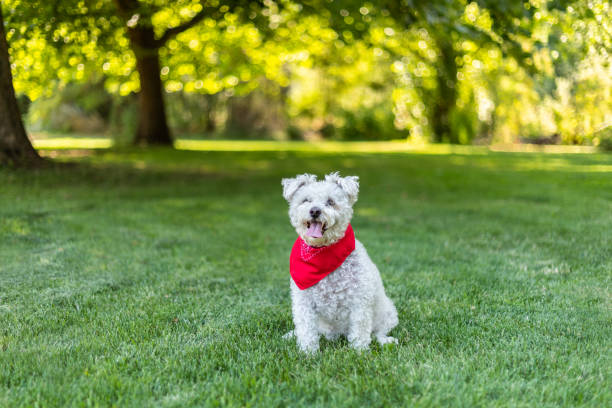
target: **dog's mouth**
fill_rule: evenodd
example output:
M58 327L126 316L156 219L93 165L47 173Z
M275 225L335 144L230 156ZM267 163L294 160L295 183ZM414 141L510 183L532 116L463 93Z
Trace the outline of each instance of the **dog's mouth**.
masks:
M327 225L328 224L317 221L307 221L306 225L308 229L306 233L309 237L314 238L321 238L327 229Z

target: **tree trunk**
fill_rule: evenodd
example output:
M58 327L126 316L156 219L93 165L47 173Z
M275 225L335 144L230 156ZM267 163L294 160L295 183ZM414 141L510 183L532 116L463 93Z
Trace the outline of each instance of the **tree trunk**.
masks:
M11 69L9 60L8 47L5 34L3 16L0 8L0 165L9 164L17 166L33 166L40 165L43 161L32 146L26 134L16 100L12 79Z
M453 130L451 123L451 116L453 111L456 107L457 99L457 72L458 70L456 60L457 54L453 46L452 40L441 35L437 36L433 35L440 54L437 71L436 81L437 79L438 94L432 110L432 115L431 119L433 132L433 141L438 143L442 142L459 143L458 136Z
M129 28L130 43L136 58L136 64L140 81L138 127L135 143L139 145L166 145L171 146L173 142L167 123L163 93L163 88L160 76L160 68L158 47L156 46L154 32L152 26Z
M135 55L137 68L139 75L141 91L139 97L139 122L135 143L142 145L172 145L172 138L167 123L162 84L160 76L159 49L170 39L196 25L206 17L206 6L189 20L177 26L166 29L160 38L156 39L151 17L156 7L151 4L145 5L138 0L115 0L118 12L126 23L131 48Z

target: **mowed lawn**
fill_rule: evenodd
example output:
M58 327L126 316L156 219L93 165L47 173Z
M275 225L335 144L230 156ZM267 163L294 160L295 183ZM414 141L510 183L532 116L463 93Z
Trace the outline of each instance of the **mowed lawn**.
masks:
M69 153L62 160L77 164L33 172L0 170L0 406L334 406L612 406L612 155L589 154L489 153L483 150L442 153L299 151L202 152L155 149L148 151ZM345 341L323 342L321 352L308 358L280 337L291 328L288 258L296 234L289 225L279 179L308 171L320 175L336 170L361 177L361 190L352 225L381 272L387 292L398 308L400 324L392 333L400 343L358 354Z

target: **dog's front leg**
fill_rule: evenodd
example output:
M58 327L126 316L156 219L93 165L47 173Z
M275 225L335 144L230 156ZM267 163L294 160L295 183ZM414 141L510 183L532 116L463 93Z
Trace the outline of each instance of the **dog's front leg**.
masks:
M372 321L373 312L372 307L366 306L359 306L361 307L356 307L351 311L350 318L349 332L347 338L352 348L359 351L368 349L371 341Z
M315 353L319 347L319 335L316 323L316 317L313 305L305 296L300 296L300 293L294 293L292 301L292 309L295 328L295 335L297 339L297 343L301 351L311 354Z

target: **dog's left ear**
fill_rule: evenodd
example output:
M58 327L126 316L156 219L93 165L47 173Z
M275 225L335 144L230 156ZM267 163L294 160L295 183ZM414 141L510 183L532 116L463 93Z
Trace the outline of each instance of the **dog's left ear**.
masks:
M357 201L359 190L359 177L353 176L341 177L338 172L334 172L329 174L324 177L326 181L338 184L340 187L347 195L351 206Z
M311 183L316 182L316 176L311 174L305 173L306 174L299 175L294 178L285 178L280 181L283 187L283 197L289 202L298 190L302 187Z

